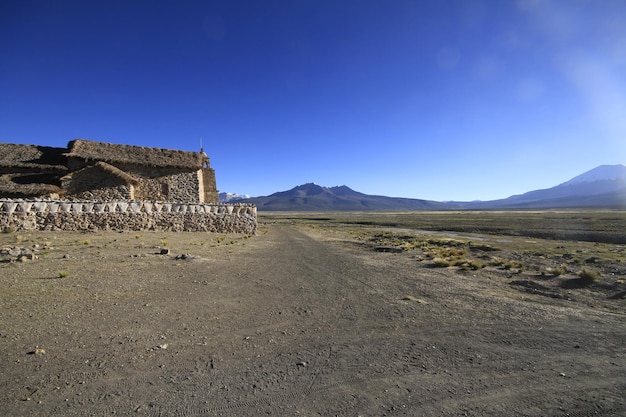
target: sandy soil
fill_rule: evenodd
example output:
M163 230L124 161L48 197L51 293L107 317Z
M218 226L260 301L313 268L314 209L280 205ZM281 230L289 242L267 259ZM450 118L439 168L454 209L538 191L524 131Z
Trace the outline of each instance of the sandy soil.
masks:
M290 415L313 416L459 416L626 416L626 301L616 287L569 288L553 278L490 267L475 271L427 267L414 252L391 253L375 251L372 246L347 235L294 224L266 224L255 237L184 233L117 233L79 234L64 233L0 234L0 247L5 248L0 272L0 416L207 416Z

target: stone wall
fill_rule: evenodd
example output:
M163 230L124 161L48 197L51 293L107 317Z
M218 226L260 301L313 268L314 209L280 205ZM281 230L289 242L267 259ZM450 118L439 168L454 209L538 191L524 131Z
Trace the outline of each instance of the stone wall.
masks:
M216 180L215 171L211 168L206 167L199 171L198 170L198 175L201 179L200 187L202 191L204 196L202 201L206 203L219 203L219 193L216 187Z
M133 185L129 184L124 184L116 186L104 187L63 196L69 200L84 201L82 200L97 201L107 201L128 200L133 198Z
M67 195L63 197L75 200L94 200L107 201L126 200L133 199L132 184L127 183L122 179L107 172L100 167L96 166L91 166L61 178L61 185Z
M140 183L135 189L134 199L139 200L155 200L181 202L200 202L199 188L200 189L198 174L196 170L189 171L178 168L168 167L151 167L133 164L126 164L118 163L117 167L137 179Z
M255 234L257 223L257 213L255 205L243 204L198 204L143 201L77 201L0 199L0 228L16 230L51 230L82 231L115 230L138 231L143 230L166 231L203 231L207 232Z
M201 198L199 192L200 188L198 175L197 171L189 173L183 173L171 174L167 177L169 194L168 195L168 200L178 202L200 202Z

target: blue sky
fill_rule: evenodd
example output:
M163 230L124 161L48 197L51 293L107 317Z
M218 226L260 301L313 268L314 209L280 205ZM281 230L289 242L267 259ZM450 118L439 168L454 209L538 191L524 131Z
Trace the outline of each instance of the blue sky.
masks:
M601 164L626 164L626 1L622 0L483 0L381 1L361 0L296 0L166 1L118 0L63 1L3 0L0 4L0 142L63 146L74 138L198 151L201 141L216 171L219 190L261 196L309 182L330 186L344 184L363 193L437 200L489 200L556 185Z

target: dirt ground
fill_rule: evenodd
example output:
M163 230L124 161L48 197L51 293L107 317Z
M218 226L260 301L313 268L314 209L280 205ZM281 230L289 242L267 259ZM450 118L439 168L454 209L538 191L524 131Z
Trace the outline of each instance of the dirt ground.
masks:
M288 222L262 224L256 237L196 233L0 233L3 261L0 265L0 407L1 416L260 416L626 416L626 308L623 261L605 266L603 285L573 285L577 276L566 273L556 277L539 274L536 269L489 266L474 270L455 266L434 268L419 250L399 252L345 231ZM548 262L539 255L526 260L522 262Z

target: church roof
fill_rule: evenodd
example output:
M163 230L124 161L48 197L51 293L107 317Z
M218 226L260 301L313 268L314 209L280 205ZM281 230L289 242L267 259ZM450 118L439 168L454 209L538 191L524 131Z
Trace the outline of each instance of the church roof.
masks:
M57 193L61 193L61 187L49 184L18 184L11 182L6 182L0 181L0 193L9 195L13 194L21 196L39 196L47 194Z
M101 161L109 163L124 163L154 167L167 167L186 168L196 170L202 168L207 159L201 152L192 152L159 148L115 144L91 141L82 139L76 139L68 144L69 152L65 156L94 161Z
M13 144L0 143L0 167L7 168L18 168L42 172L45 171L64 171L66 170L64 153L67 149L33 145Z
M128 184L139 185L139 180L127 173L111 165L101 161L97 161L93 166L89 166L84 168L77 171L72 172L61 178L61 180L65 180L70 179L78 175L81 175L87 173L88 175L95 169L99 169L107 173L119 178L123 181Z

